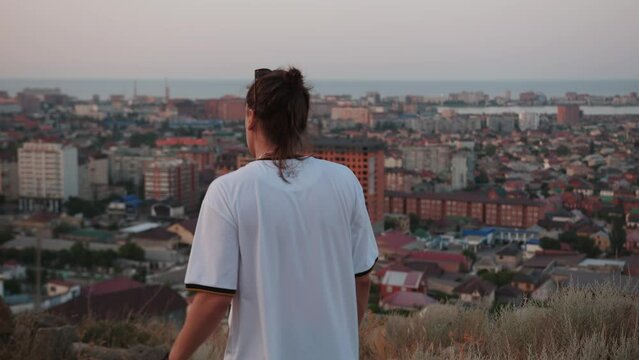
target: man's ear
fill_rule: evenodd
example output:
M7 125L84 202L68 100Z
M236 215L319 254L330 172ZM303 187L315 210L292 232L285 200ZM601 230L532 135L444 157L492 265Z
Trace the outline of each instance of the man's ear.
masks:
M247 111L246 116L248 121L247 122L247 128L250 130L254 130L257 125L257 123L255 113L253 109L247 108Z

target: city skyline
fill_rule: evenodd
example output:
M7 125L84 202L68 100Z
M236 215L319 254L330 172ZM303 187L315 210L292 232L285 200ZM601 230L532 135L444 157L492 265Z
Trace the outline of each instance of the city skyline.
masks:
M516 3L493 0L479 4L402 2L391 5L380 1L356 1L345 3L272 1L267 4L250 1L209 3L194 1L187 6L156 1L153 7L141 2L115 1L104 7L75 1L43 2L9 2L0 16L0 49L4 55L0 61L0 78L116 78L245 79L255 67L297 65L311 78L320 79L436 80L597 79L638 79L639 71L632 62L639 57L639 45L628 43L626 34L638 34L639 25L631 16L639 12L639 3L627 0L618 0L606 3L580 1Z

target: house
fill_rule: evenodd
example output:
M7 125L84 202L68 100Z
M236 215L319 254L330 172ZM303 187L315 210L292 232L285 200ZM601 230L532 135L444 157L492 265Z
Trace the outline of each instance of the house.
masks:
M477 260L473 266L475 272L478 273L482 271L495 272L499 272L503 267L499 264L498 264L493 256L484 256Z
M411 261L420 261L429 262L437 264L440 268L446 272L454 273L467 272L470 268L467 258L461 254L448 252L434 251L414 251L409 254L406 260Z
M27 278L26 271L26 267L19 262L15 260L8 260L3 263L0 274L5 280L14 279L19 280Z
M115 321L133 318L158 318L165 321L180 323L184 320L186 311L186 301L176 292L166 287L159 285L146 285L138 287L130 288L123 290L96 294L88 292L84 292L79 296L67 302L49 309L49 313L67 318L70 322L77 323L90 316L95 319L102 320L106 319Z
M467 246L475 250L482 246L488 246L494 244L494 240L495 228L481 228L483 229L471 230L464 230L462 234L464 240Z
M48 297L53 297L69 293L72 289L77 288L78 293L80 290L80 286L73 282L67 281L60 279L52 279L45 284L46 291Z
M626 267L626 263L624 260L602 259L585 259L577 266L583 269L588 270L606 273L615 273L619 274L623 272Z
M193 240L197 222L197 219L187 219L180 222L170 225L166 230L175 234L180 238L180 242L182 243L191 245Z
M440 276L436 277L435 276L427 278L427 289L429 294L437 294L437 293L449 295L454 295L454 289L460 285L464 281L466 277L464 274L456 273L444 273Z
M586 254L582 254L574 251L554 250L543 250L536 253L533 258L524 261L523 266L525 268L544 270L551 265L556 265L568 267L575 267L586 258Z
M388 231L377 236L376 240L378 245L379 253L381 259L390 259L400 257L407 255L410 251L411 246L418 242L417 238L399 231Z
M522 263L522 258L521 251L517 248L513 246L507 246L496 252L495 256L496 256L495 260L502 268L511 270L517 268Z
M462 303L469 304L484 304L489 306L494 303L496 286L493 284L478 277L471 277L465 281L454 289L454 293L459 295L459 299Z
M628 229L626 235L626 250L634 254L639 254L639 229Z
M439 302L423 293L415 292L396 292L380 300L380 307L386 311L393 310L418 311L430 305L436 304Z
M602 252L607 251L610 247L610 238L609 234L605 231L604 230L600 230L595 233L589 236L593 240L595 244Z
M426 280L423 276L423 272L415 271L389 270L385 272L385 273L380 283L380 298L382 299L396 292L404 292L409 291L425 293L426 291Z
M523 268L519 272L515 273L511 281L511 286L515 287L527 294L530 294L534 291L545 281L546 277L542 270L537 269Z
M179 236L162 227L156 227L142 232L131 235L130 240L144 249L163 249L167 250L174 249L179 242Z

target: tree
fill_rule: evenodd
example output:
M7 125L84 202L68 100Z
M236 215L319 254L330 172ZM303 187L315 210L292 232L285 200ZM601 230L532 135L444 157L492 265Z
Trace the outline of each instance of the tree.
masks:
M118 250L118 255L123 258L131 260L142 261L145 257L145 251L135 243L130 242L121 246Z
M409 213L409 223L410 231L413 232L418 229L420 225L420 221L419 217L415 214L413 213Z
M477 274L483 279L494 284L499 287L504 286L510 284L514 274L513 272L506 270L502 270L496 273L488 271L481 271Z
M89 250L87 245L81 241L77 241L70 249L70 253L74 263L82 267L89 269L93 267L93 253Z
M496 153L496 148L493 144L489 144L485 146L485 152L487 156L494 156Z
M579 236L573 231L568 231L560 234L559 239L560 242L565 242L569 244L577 251L585 254L590 257L595 257L600 254L600 250L596 247L593 239L589 237Z
M384 230L394 229L396 228L396 224L394 220L390 218L385 218L384 221Z
M0 229L0 244L2 244L11 240L14 238L13 228L9 226L8 227L4 227Z
M569 147L565 145L561 144L556 150L556 154L560 156L566 156L571 154L571 151Z
M472 265L477 260L477 256L476 254L473 250L469 249L465 249L462 251L462 255L465 256L470 262L472 267Z
M560 247L560 243L558 240L547 237L544 237L540 239L540 244L541 248L546 250L550 250L554 249L555 250L559 250L561 246Z
M612 231L610 237L611 249L614 253L617 258L621 251L622 253L626 240L626 232L623 226L623 220L618 219L613 222L613 226Z
M155 147L155 142L158 136L153 131L148 133L136 133L131 136L129 142L130 146L136 148L145 145L152 148Z
M479 172L478 176L476 176L475 181L476 184L485 184L489 183L490 180L485 170L481 169Z

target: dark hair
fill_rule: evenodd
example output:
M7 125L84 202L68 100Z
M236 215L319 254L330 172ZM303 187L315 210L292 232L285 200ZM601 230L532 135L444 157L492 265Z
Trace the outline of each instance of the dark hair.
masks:
M304 140L308 117L310 102L310 88L305 85L303 76L299 70L290 66L287 70L279 69L267 72L256 78L249 88L246 97L247 106L254 111L258 123L267 138L275 147L272 153L268 154L269 158L277 165L280 177L286 182L288 182L284 176L284 170L286 170L286 159L294 158L301 159L305 144Z

